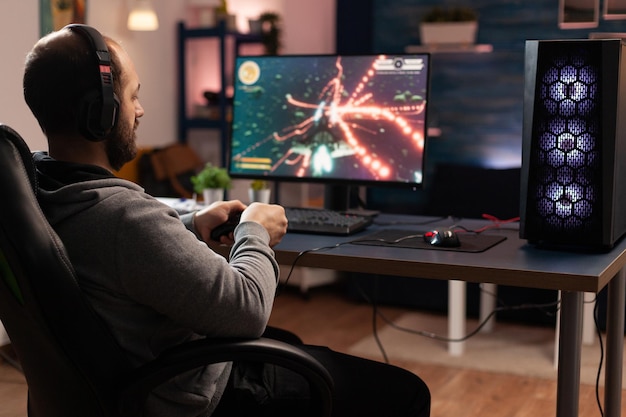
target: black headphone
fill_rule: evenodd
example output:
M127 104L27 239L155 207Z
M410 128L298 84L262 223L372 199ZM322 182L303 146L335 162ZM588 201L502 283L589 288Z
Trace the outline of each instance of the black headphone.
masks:
M90 140L95 141L102 141L115 125L117 121L119 105L119 101L114 92L113 85L113 77L111 71L111 57L105 41L100 33L93 27L82 24L69 24L67 28L80 34L86 38L95 52L100 80L100 89L87 92L82 98L79 105L78 126L80 133Z

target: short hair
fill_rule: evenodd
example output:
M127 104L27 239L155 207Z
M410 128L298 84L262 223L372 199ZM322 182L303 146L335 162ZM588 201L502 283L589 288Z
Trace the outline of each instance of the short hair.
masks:
M100 90L100 83L95 52L89 41L80 33L65 28L45 36L37 42L26 58L23 85L25 100L45 134L75 134L78 130L78 120L81 101L84 95L93 89ZM113 79L113 89L116 95L120 96L122 70L116 50L111 47L118 45L108 37L104 37L111 55L111 71Z

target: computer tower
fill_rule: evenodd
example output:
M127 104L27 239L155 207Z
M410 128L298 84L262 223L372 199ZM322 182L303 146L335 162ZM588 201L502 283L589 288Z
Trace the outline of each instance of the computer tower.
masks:
M591 39L587 40L535 40L526 42L525 57L525 79L520 207L520 237L534 244L551 247L584 249L610 249L626 232L626 83L625 43L619 39Z

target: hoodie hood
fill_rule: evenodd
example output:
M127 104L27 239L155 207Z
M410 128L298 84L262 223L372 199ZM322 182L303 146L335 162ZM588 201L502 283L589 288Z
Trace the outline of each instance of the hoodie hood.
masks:
M33 157L37 173L38 187L38 200L49 221L53 226L66 219L92 207L105 199L114 195L132 190L142 192L143 188L132 182L118 178L111 172L99 166L80 164L58 161L43 152L34 152Z

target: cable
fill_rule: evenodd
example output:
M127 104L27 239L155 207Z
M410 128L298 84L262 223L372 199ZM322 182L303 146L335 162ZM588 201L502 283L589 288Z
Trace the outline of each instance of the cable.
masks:
M477 229L467 229L466 227L458 225L454 225L449 227L451 229L460 229L466 232L472 233L479 234L491 229L500 229L502 224L506 224L515 223L519 221L521 217L516 217L508 219L500 219L492 215L486 214L481 215L483 218L491 221L492 223L484 226Z
M373 314L380 316L383 321L389 326L398 330L439 341L451 343L460 342L464 342L477 334L489 321L497 312L531 309L537 309L541 310L552 307L557 307L557 311L560 304L560 299L554 302L538 304L522 304L514 306L504 306L498 307L493 310L478 324L474 330L459 338L450 338L439 335L435 333L421 330L410 329L396 324L379 310L377 304L372 300L358 283L356 283L357 289L366 302L372 305ZM387 355L379 338L376 323L374 320L373 332L376 342L386 363L389 363Z
M396 244L401 242L405 240L417 238L421 238L424 236L421 234L412 234L394 240L390 240L381 238L365 238L357 239L339 243L332 245L304 250L298 253L298 254L292 263L288 274L283 284L286 285L291 277L292 274L299 259L305 255L305 254L324 250L328 250L336 248L344 245L351 244L355 242L363 242L374 241L386 243L391 244Z
M414 234L403 236L399 238L393 240L382 238L366 238L354 240L348 243L359 242L357 243L370 242L379 242L388 244L392 245L395 244L400 243L406 240L418 238L422 238L425 236L421 233L419 234Z
M374 315L378 315L391 327L397 330L445 342L462 342L467 340L476 335L488 322L497 312L530 309L537 309L541 310L552 307L557 307L556 312L560 309L560 299L554 302L538 304L522 304L515 306L506 306L498 307L491 311L477 326L473 331L460 338L449 338L441 336L431 332L411 329L399 326L387 317L379 310L377 305L370 300L361 287L357 284L359 291L366 301L371 303L373 307L372 311ZM600 396L600 381L604 358L604 348L602 336L598 321L598 314L599 304L596 296L593 300L584 303L595 303L594 308L594 321L599 341L600 353L599 365L596 377L595 392L596 400L601 417L605 417ZM389 363L389 359L379 338L375 319L374 322L374 334L376 342L383 356L385 363ZM492 296L496 297L496 294L488 292ZM545 314L552 314L545 311ZM481 287L481 291L484 291Z
M372 319L373 335L376 343L383 357L385 363L389 363L389 359L383 345L378 333L377 320L379 314L378 309L377 303L374 301L371 302L372 306ZM378 280L376 280L375 283L376 287L375 290L377 293L378 285Z
M560 304L559 300L554 302L542 304L524 304L516 306L512 306L498 307L494 309L478 324L474 330L459 338L450 338L438 335L434 333L425 331L406 328L399 326L380 313L382 318L389 326L398 330L413 334L430 338L436 340L446 342L464 342L477 334L488 322L496 313L504 311L524 310L533 309L539 309L558 306Z
M600 396L599 388L601 372L603 366L604 356L604 348L603 343L602 334L599 327L598 318L599 303L597 301L597 296L595 300L594 313L594 321L596 328L597 333L599 340L600 353L600 357L598 369L596 379L596 399L598 407L601 417L603 417L604 413Z
M383 222L374 219L373 224L381 226L400 226L398 225L407 226L415 226L426 225L438 222L444 220L449 219L449 217L444 216L433 219L420 222L393 221Z
M337 247L352 243L354 241L347 241L345 242L341 242L334 245L327 246L315 248L304 250L298 253L291 266L287 276L282 286L286 286L292 274L299 259L308 253L337 248ZM277 292L278 294L278 287Z
M337 248L337 247L356 242L379 242L386 243L391 245L399 243L406 240L417 238L423 238L423 233L418 233L404 236L400 238L392 240L381 238L364 238L347 241L328 246L309 249L299 252L292 264L283 285L287 285L295 268L296 264L301 257L308 253ZM491 215L483 214L483 217L494 222L494 224L486 226L477 230L470 230L462 226L453 225L448 228L459 228L465 231L478 234L490 228L499 228L501 224L519 221L519 217L505 220L501 220ZM424 225L433 223L450 218L449 216L432 219L422 222L374 222L375 224L384 226L399 225ZM280 287L277 287L277 296L280 292Z
M382 313L379 313L377 303L368 296L360 285L356 285L357 290L360 294L372 307L372 322L373 336L378 347L383 357L384 362L388 364L390 363L388 356L380 338L378 333L377 322L377 317ZM374 292L377 292L378 285L378 281L376 278Z

